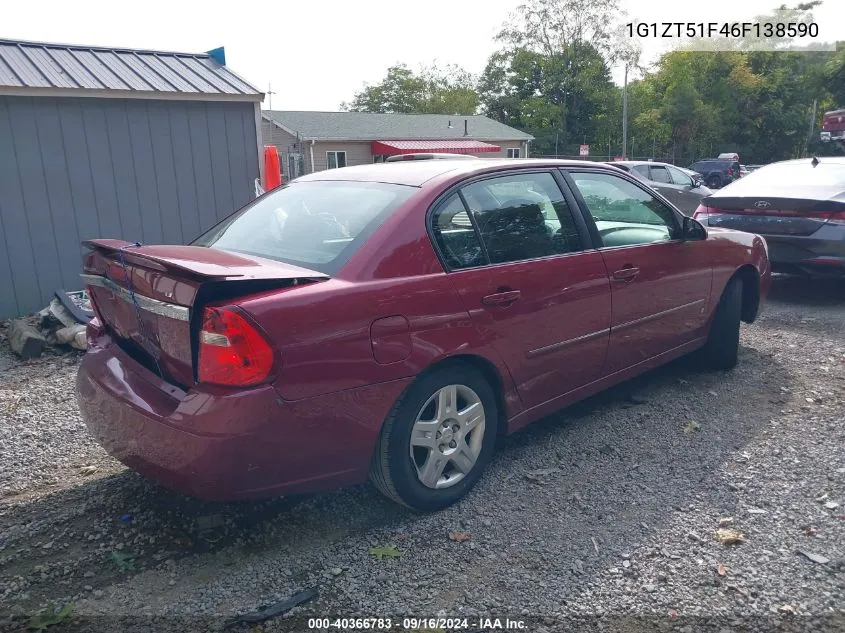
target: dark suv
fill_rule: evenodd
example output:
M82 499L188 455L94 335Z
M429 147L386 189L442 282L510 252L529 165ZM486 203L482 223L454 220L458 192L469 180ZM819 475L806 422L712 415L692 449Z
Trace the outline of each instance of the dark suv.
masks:
M720 188L740 177L740 165L737 161L733 161L725 159L704 159L690 165L689 169L699 173L703 176L704 181L709 188L714 189Z

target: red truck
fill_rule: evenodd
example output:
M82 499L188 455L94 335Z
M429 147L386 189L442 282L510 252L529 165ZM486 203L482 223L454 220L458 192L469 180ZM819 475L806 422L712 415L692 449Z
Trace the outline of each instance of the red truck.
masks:
M825 142L836 141L840 143L845 143L845 109L826 112L823 117L821 136L821 141Z

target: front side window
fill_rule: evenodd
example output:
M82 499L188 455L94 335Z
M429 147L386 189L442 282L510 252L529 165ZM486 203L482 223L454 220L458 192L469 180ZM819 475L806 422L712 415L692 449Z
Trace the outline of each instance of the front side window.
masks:
M327 151L327 169L340 168L346 166L346 151Z
M296 182L272 191L224 220L194 241L192 245L210 247L273 259L306 267L330 275L335 273L386 218L418 190L414 187L384 183L358 182L315 181L311 182Z
M629 246L667 241L674 238L678 230L675 216L671 209L643 189L623 178L612 174L593 172L573 172L571 175L596 225L603 247Z
M692 186L693 184L692 178L689 175L674 167L669 166L667 168L674 184L678 185L687 186Z
M520 158L520 149L518 148L508 148L507 151L507 158Z
M496 177L475 182L461 189L461 193L473 216L488 255L491 264L519 261L574 252L582 250L582 243L569 207L553 176L549 173L528 173Z

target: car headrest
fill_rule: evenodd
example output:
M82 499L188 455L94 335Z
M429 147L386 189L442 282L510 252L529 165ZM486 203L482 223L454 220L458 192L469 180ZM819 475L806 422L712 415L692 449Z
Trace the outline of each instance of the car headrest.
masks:
M535 202L528 200L510 200L507 206L485 215L488 216L481 229L483 233L487 234L503 232L525 234L540 233L545 234L547 230L541 208Z

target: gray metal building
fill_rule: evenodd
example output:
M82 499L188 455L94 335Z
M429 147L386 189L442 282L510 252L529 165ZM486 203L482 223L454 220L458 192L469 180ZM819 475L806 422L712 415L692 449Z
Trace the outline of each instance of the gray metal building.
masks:
M146 243L185 243L255 196L254 182L262 172L261 111L262 93L226 67L222 48L205 55L92 47L0 40L0 318L32 313L44 307L56 289L80 289L81 240L105 236Z

